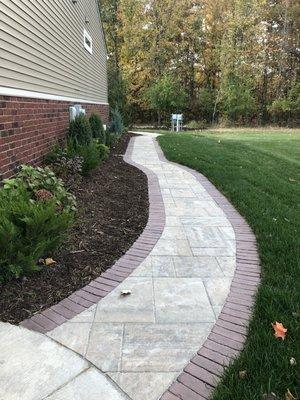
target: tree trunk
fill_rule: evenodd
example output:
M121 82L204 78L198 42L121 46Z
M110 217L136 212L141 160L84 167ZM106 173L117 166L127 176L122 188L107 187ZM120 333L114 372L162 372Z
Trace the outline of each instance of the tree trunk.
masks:
M217 105L219 101L219 91L218 91L215 102L214 107L212 119L212 124L214 124L215 120L216 113L217 109Z
M265 67L264 70L263 79L263 83L261 95L260 106L260 116L261 120L260 123L264 125L267 121L267 103L268 83L268 76L267 67Z

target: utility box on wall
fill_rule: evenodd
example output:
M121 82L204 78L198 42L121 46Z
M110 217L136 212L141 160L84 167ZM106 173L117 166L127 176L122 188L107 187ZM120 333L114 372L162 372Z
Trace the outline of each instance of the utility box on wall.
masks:
M76 117L77 116L81 114L86 114L86 110L81 107L83 106L79 105L74 105L69 108L70 116L70 121L73 121Z

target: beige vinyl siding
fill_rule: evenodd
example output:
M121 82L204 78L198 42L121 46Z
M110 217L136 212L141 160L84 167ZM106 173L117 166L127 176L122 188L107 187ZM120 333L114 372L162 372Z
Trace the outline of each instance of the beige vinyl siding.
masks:
M78 0L77 4L73 4L72 0L0 0L0 87L4 87L80 99L93 102L107 103L107 57L97 0ZM84 28L93 39L93 54L89 53L84 47ZM89 23L84 22L87 16Z

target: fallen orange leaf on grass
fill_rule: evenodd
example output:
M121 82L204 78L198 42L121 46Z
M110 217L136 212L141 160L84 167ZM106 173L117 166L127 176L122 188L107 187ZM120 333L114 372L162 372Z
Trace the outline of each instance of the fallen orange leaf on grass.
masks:
M281 338L283 341L285 338L287 330L283 325L283 324L276 321L274 325L273 323L272 326L275 332L274 335L277 338Z

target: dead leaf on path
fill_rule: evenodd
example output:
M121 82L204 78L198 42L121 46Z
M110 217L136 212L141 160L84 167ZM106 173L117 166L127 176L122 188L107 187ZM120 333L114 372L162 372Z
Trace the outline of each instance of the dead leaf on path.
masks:
M283 341L285 338L287 330L283 325L283 324L276 321L274 325L273 323L272 326L275 332L274 335L277 338L281 338Z
M56 262L56 261L51 258L46 258L44 262L46 266L50 266L57 263Z
M247 371L245 370L243 371L239 371L239 378L241 379L245 379L247 375Z
M289 389L288 389L285 395L285 400L297 400L297 398L293 396L293 395L290 391Z

